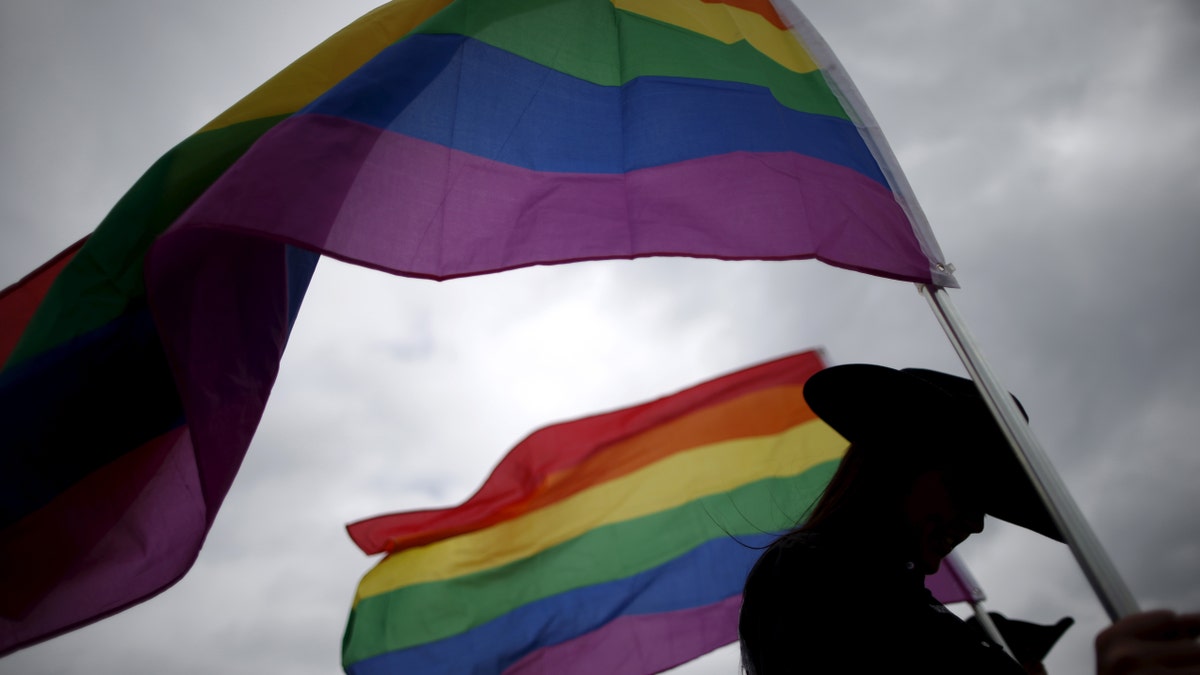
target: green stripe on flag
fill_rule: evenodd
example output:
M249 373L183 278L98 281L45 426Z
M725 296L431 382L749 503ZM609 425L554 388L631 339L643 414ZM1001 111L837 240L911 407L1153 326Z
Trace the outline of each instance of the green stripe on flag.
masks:
M759 480L727 492L711 495L655 514L599 528L513 563L449 580L412 585L359 600L352 614L342 657L348 664L376 655L446 638L466 631L531 602L577 588L623 578L656 567L712 539L790 529L827 483L840 460L830 460L792 476Z

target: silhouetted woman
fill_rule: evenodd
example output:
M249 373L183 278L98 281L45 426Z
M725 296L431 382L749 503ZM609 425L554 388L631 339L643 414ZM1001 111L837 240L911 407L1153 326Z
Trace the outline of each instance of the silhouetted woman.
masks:
M971 381L933 371L858 364L831 368L814 375L805 386L804 396L814 412L852 444L806 522L768 547L747 578L739 628L745 669L751 675L790 673L964 673L1021 675L1024 670L998 647L983 638L934 599L924 586L924 576L935 572L946 555L970 535L982 531L985 513L1062 540ZM1200 652L1185 636L1200 627L1197 616L1170 617L1171 630L1182 630L1182 661ZM1119 646L1131 644L1121 622L1111 629Z

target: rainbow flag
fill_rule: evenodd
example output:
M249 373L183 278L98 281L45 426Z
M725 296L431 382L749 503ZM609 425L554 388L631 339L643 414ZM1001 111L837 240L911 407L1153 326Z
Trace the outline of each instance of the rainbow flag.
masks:
M475 494L457 507L389 514L348 525L350 535L367 554L388 553L361 581L343 642L343 666L352 675L395 673L550 673L642 675L670 668L737 640L737 621L745 577L761 552L779 533L794 528L823 489L848 443L812 413L801 395L805 380L824 366L818 351L792 355L714 379L649 403L539 429L509 451ZM926 585L944 603L982 600L982 592L961 563L952 556Z
M476 494L455 508L388 515L349 525L350 534L365 552L390 552L360 583L343 644L343 663L348 673L650 673L672 667L734 640L746 572L776 532L793 527L824 486L846 448L845 441L811 413L802 397L803 382L824 366L817 352L805 352L730 374L646 404L540 429L521 442L503 459Z
M0 654L102 617L159 592L185 574L198 552L257 427L318 253L412 277L443 279L538 264L662 255L744 259L820 259L834 265L896 279L952 285L933 237L865 106L820 38L796 11L761 0L398 0L375 10L336 34L163 156L120 200L94 233L0 295L0 505Z

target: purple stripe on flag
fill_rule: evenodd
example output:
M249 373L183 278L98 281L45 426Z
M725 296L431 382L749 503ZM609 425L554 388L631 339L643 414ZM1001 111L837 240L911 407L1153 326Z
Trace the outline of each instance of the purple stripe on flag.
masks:
M266 405L289 334L290 286L288 247L267 239L248 237L208 228L173 229L156 240L146 261L147 286L153 289L148 299L174 374L189 424L198 468L200 495L211 523L237 472ZM313 269L306 264L302 274L309 275Z
M929 282L929 264L890 190L845 167L793 153L731 153L613 175L539 172L497 162L340 118L304 115L285 121L268 133L176 222L175 229L205 226L256 233L368 266L408 276L441 279L506 270L536 264L666 255L742 259L798 259L815 257L833 265L909 281Z
M165 455L161 464L126 511L122 520L109 530L85 556L76 562L70 573L42 599L30 613L19 620L0 618L0 654L32 641L46 639L102 618L163 591L184 575L194 562L208 528L204 504L199 495L199 479L190 436L185 427L164 436Z
M570 672L578 675L641 674L661 671L684 663L737 640L737 628L741 599L740 594L710 605L663 613L622 616L594 631L572 640L533 652L505 670L504 675L532 675Z
M954 553L944 559L937 573L926 577L925 585L938 601L944 604L960 602L982 601L986 597L979 585Z

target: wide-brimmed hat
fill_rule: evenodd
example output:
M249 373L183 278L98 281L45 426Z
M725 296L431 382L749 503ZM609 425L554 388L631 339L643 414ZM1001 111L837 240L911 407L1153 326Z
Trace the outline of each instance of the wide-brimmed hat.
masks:
M823 369L808 379L803 394L812 411L852 444L867 446L883 460L915 468L938 467L954 468L970 482L986 513L1060 541L1064 540L972 380L936 371L920 369L897 369L871 364L849 364ZM1023 415L1025 409L1015 400Z

